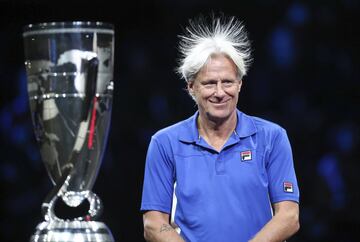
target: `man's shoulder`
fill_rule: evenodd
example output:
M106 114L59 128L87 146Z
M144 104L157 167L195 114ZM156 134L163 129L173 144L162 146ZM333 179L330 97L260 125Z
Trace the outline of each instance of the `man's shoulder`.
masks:
M251 116L254 121L255 125L259 127L262 127L270 129L277 129L282 128L279 124L275 122L270 120L271 119L266 119L261 117L253 116Z
M276 132L280 132L284 130L285 130L279 123L272 121L269 119L256 116L247 115L253 122L258 132L272 132L270 133Z
M156 132L153 136L153 137L157 139L170 138L177 138L181 133L188 132L191 127L191 122L193 117L189 117L189 118L179 121L161 129Z

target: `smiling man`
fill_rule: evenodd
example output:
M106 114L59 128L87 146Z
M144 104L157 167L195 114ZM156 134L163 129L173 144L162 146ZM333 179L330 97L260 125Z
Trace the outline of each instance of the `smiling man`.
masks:
M250 46L243 26L236 18L212 17L210 25L206 25L204 19L191 21L180 41L179 47L182 56L178 70L187 83L188 92L197 104L198 110L192 117L161 130L153 135L147 152L141 209L144 221L144 236L147 241L184 241L203 242L283 241L293 235L299 228L299 191L293 163L291 147L285 130L277 124L255 117L247 115L236 109L243 79L249 66L250 56Z

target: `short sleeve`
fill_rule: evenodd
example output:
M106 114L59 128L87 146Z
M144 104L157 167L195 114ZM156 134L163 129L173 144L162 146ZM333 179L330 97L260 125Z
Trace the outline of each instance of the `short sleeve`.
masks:
M278 128L274 134L274 137L270 148L267 165L267 172L269 183L269 192L271 203L274 203L287 200L299 202L299 189L295 172L292 151L290 143L286 131L282 128Z
M141 207L141 211L154 210L164 212L170 214L171 210L173 192L174 176L174 166L172 160L170 159L171 155L168 154L164 140L161 144L155 137L152 137L147 151L145 167Z

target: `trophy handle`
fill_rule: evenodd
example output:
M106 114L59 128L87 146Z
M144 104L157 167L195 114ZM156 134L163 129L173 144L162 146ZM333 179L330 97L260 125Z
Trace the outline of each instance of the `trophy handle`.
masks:
M62 197L65 193L67 189L68 181L70 177L71 169L67 169L67 174L63 173L65 178L63 183L58 183L62 185L56 185L48 195L42 205L42 213L46 221L66 221L56 216L54 206L59 197ZM91 191L83 191L77 193L81 196L88 200L90 205L88 212L85 216L78 217L73 219L75 221L92 221L96 220L101 214L103 210L102 203L100 199L96 194Z

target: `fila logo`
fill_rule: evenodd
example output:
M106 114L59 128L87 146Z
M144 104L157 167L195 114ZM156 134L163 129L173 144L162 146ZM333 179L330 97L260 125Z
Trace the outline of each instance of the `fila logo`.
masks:
M247 161L252 160L252 154L251 150L247 150L249 151L243 151L240 153L241 159L241 161Z
M293 193L293 184L290 182L285 182L283 183L284 191L284 192L291 193Z

